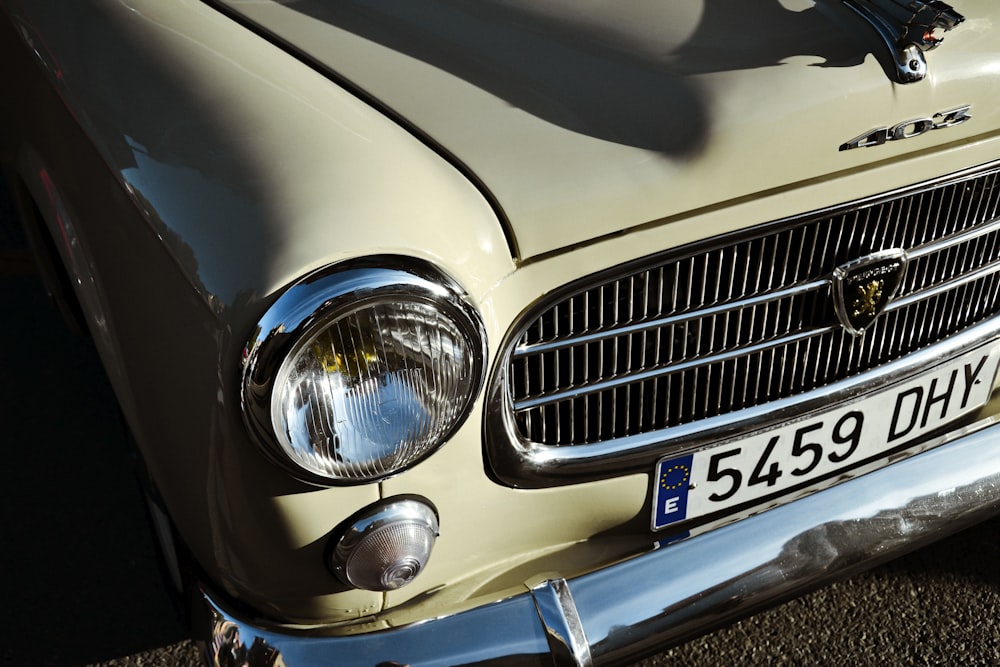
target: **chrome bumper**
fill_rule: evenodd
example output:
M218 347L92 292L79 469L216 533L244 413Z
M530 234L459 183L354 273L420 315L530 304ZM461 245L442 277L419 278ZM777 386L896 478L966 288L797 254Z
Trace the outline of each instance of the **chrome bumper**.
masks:
M1000 423L965 436L943 446L767 512L571 580L547 580L517 596L452 615L402 627L353 636L324 636L324 631L265 627L235 616L208 592L202 595L210 637L205 650L210 664L307 666L332 664L367 665L468 665L472 664L561 665L619 664L639 658L734 621L833 579L868 567L1000 512Z

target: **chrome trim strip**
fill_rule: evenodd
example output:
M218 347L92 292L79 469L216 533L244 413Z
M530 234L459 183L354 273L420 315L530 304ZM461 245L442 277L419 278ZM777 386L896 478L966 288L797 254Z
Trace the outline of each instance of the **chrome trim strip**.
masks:
M583 482L644 471L667 451L681 455L742 432L758 429L893 382L919 371L923 363L936 363L960 352L960 339L975 347L997 336L998 320L985 322L899 360L827 386L768 403L668 428L584 444L547 445L522 437L513 411L552 403L551 395L519 399L515 407L509 392L509 375L514 360L526 357L528 347L519 343L527 330L555 304L564 303L602 285L622 281L656 267L667 266L700 255L788 230L805 223L835 216L862 215L872 207L899 202L904 198L981 179L984 186L994 191L972 211L966 211L961 218L982 217L988 221L970 230L960 231L915 246L906 252L911 262L1000 230L997 189L1000 161L995 161L883 194L773 222L645 257L586 276L552 291L521 313L505 338L491 376L486 400L483 435L490 475L502 483L519 488L542 488ZM917 293L903 293L885 308L888 313L996 273L991 264L961 278L921 288ZM637 374L626 381L616 378L562 390L561 399L570 398L636 380ZM821 328L775 340L810 346L809 338L831 331ZM545 344L557 349L575 344L590 333L575 339L532 344L531 352L540 352ZM614 337L619 330L628 334L635 325L601 330L596 339ZM684 317L693 318L725 309L723 305L685 312ZM832 277L800 284L816 288L832 284ZM823 250L842 241L833 234L822 241ZM692 368L711 361L707 357L683 362ZM909 215L909 208L895 212L900 219ZM795 286L774 293L783 295ZM675 371L679 364L667 366Z
M908 250L907 255L911 260L926 256L973 240L1000 231L1000 218L990 223L949 236L934 240Z
M684 641L833 580L863 570L1000 513L1000 427L994 425L946 446L914 457L808 497L711 532L667 546L648 556L569 581L597 663L617 662Z
M995 274L1000 273L1000 260L996 260L975 271L907 296L898 298L886 307L885 312L889 312L938 295Z
M668 451L681 455L743 433L749 433L783 421L800 419L812 412L898 382L955 357L968 350L1000 340L997 320L990 320L934 345L882 366L876 371L843 380L819 390L744 409L736 421L730 413L656 431L596 443L567 446L548 446L517 438L490 450L493 473L509 485L521 488L543 488L617 476L624 474L650 472L656 461ZM496 397L497 383L489 400L508 401L507 407L487 412L485 427L487 434L496 429L509 434L516 433L511 405L505 391L501 397Z
M551 404L585 395L684 371L690 369L723 362L783 345L788 345L821 335L837 328L831 326L807 331L768 340L759 343L720 353L645 371L621 376L607 380L577 387L531 399L524 399L513 403L514 411ZM574 447L583 447L587 445L570 445Z
M657 319L619 327L613 327L566 339L516 346L510 358L517 359L530 355L557 350L625 335L645 332L699 318L709 317L790 297L821 290L832 285L832 279L824 278L744 299L735 300L706 308L688 311ZM905 252L909 260L925 257L1000 231L1000 218L990 223L946 237L930 241ZM931 294L926 290L893 303L898 307L898 302L912 303ZM943 292L942 286L931 288L935 294ZM962 282L947 283L954 288ZM989 273L980 270L978 278ZM777 339L778 344L786 339ZM814 330L818 333L826 330Z
M973 433L957 436L949 443L813 495L717 529L661 546L634 558L567 581L595 666L633 661L779 603L806 590L871 566L1000 513L1000 425L994 424ZM405 664L410 665L499 664L507 661L522 665L556 664L532 592L421 622L392 628L392 611L380 618L383 629L366 632L355 626L305 628L274 625L231 610L213 593L204 588L199 599L205 613L200 625L207 635L206 657L212 665L230 665L234 656L250 667L271 667L278 656L290 667L307 667L331 664Z
M550 351L635 333L639 333L699 318L712 316L778 300L783 298L805 294L822 289L830 284L830 279L822 279L796 285L792 287L767 293L744 299L731 301L712 307L689 311L645 322L619 327L612 327L572 338L541 343L515 346L512 356L513 360L532 354Z
M455 665L497 664L505 659L520 658L520 665L553 665L548 640L529 592L465 611L399 627L391 627L365 618L360 629L354 626L326 627L284 626L267 622L244 610L237 611L224 602L221 595L203 585L195 602L204 618L195 620L195 634L206 637L204 654L207 664L217 667L273 667L278 664L294 667L325 667L329 665L358 665L451 667ZM364 633L365 624L376 629Z
M575 667L590 667L593 663L589 645L569 587L564 579L549 579L531 589L531 594L548 638L554 664Z

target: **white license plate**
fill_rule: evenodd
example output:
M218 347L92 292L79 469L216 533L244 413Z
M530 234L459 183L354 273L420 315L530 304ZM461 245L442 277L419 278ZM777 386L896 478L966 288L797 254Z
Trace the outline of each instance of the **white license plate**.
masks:
M652 524L654 531L676 523L722 511L798 487L894 449L980 408L989 399L1000 356L1000 348L979 348L918 377L835 408L744 437L738 438L680 457L662 459L656 466Z

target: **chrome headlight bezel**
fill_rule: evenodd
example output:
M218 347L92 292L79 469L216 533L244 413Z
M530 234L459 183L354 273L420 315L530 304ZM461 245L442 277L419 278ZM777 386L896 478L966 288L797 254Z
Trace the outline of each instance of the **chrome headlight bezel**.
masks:
M435 267L419 260L397 256L372 256L333 264L303 276L288 287L265 313L243 351L241 394L242 415L248 431L267 457L299 480L322 486L352 486L379 482L406 470L428 457L450 438L466 420L484 385L487 354L487 338L482 318L458 283ZM307 342L343 317L350 317L368 304L398 301L431 308L459 331L469 351L470 377L466 394L455 399L461 403L453 412L453 417L415 458L393 468L360 478L345 478L319 472L298 462L287 452L272 415L272 406L284 366Z

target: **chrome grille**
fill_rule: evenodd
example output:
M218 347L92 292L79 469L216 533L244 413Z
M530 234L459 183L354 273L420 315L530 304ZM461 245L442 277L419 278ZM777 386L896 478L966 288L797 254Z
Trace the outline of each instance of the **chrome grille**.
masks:
M761 228L756 235L733 237L681 254L653 259L623 275L596 278L532 316L517 337L505 375L510 421L520 440L556 447L605 442L726 415L803 394L857 375L948 338L1000 312L1000 179L995 169L886 198ZM879 250L905 248L911 260L898 297L861 337L853 337L839 325L832 302L831 274L837 266Z

